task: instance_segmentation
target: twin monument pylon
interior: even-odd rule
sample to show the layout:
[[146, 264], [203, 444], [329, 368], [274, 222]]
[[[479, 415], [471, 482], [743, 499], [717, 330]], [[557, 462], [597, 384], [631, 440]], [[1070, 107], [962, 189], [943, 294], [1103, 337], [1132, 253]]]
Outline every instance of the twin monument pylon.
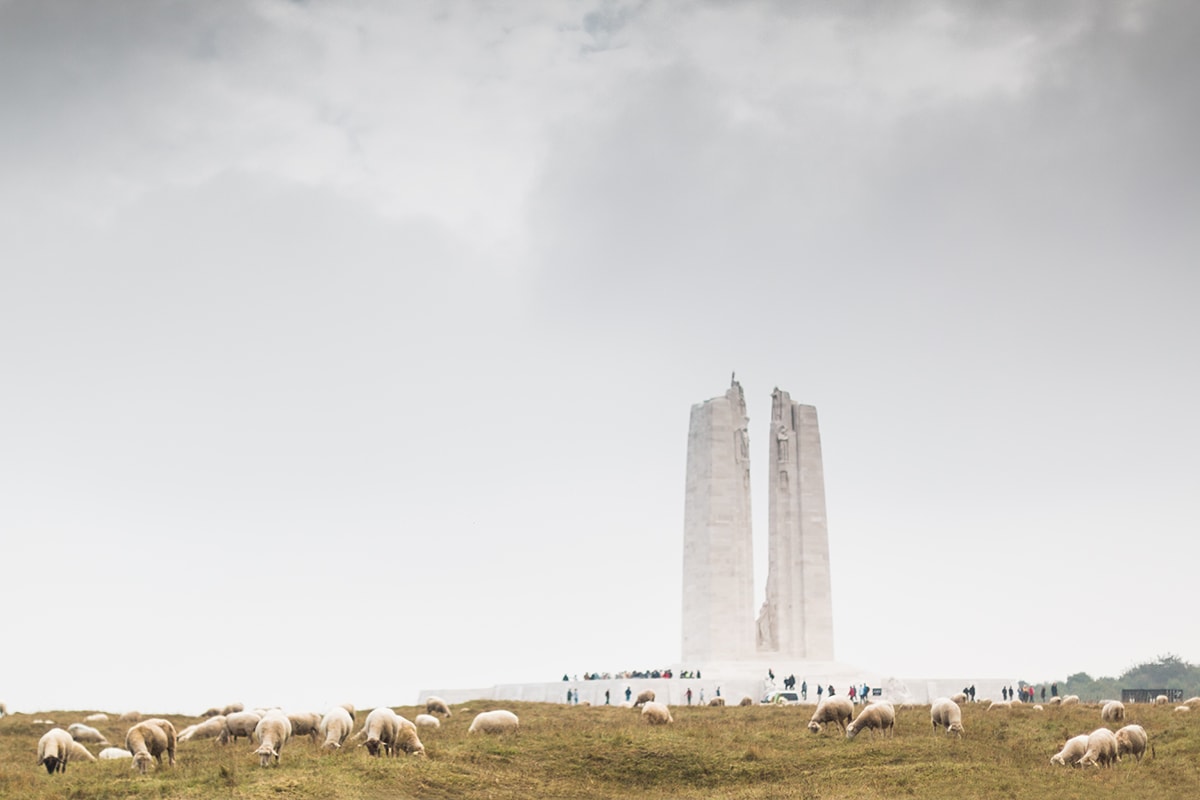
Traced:
[[733, 379], [729, 390], [722, 396], [692, 406], [688, 442], [683, 565], [682, 664], [697, 665], [765, 660], [833, 662], [834, 657], [829, 553], [820, 437], [815, 407], [793, 402], [787, 392], [774, 389], [769, 437], [768, 568], [765, 599], [755, 620], [748, 419], [742, 387]]

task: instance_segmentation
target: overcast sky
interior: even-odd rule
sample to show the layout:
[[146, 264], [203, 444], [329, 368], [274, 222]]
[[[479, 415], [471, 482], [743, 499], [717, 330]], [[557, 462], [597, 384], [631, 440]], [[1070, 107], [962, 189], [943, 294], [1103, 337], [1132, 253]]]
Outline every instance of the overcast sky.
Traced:
[[1063, 678], [1076, 671], [1110, 676], [1165, 652], [1200, 661], [1192, 608], [1200, 515], [1200, 272], [1200, 98], [1195, 89], [1200, 6], [1183, 2], [430, 2], [0, 2], [0, 632], [0, 697], [14, 710], [93, 709], [197, 712], [228, 701], [308, 707], [415, 703], [419, 689], [553, 680], [565, 673], [661, 667], [679, 662], [684, 477], [690, 405], [724, 393], [735, 370], [751, 415], [758, 607], [766, 577], [765, 464], [771, 389], [818, 408], [825, 461], [837, 659], [883, 675]]

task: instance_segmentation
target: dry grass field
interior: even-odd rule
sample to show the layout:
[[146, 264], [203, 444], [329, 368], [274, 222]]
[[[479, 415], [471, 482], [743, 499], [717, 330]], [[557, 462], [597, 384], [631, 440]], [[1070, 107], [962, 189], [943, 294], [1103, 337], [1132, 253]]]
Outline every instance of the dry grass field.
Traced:
[[[895, 737], [846, 739], [840, 733], [810, 734], [805, 727], [813, 707], [673, 707], [674, 725], [651, 727], [632, 709], [481, 701], [455, 706], [440, 730], [423, 734], [429, 758], [371, 758], [361, 746], [325, 753], [305, 739], [287, 743], [279, 767], [262, 768], [245, 740], [224, 747], [207, 740], [179, 745], [176, 766], [138, 776], [126, 761], [71, 763], [64, 774], [49, 775], [35, 764], [37, 741], [48, 726], [31, 722], [36, 718], [52, 718], [61, 728], [83, 719], [89, 711], [51, 711], [0, 718], [0, 798], [31, 800], [146, 798], [243, 798], [247, 800], [290, 798], [723, 798], [803, 798], [813, 800], [906, 798], [961, 800], [968, 798], [1173, 800], [1200, 796], [1200, 711], [1179, 714], [1170, 707], [1130, 706], [1128, 720], [1147, 729], [1153, 751], [1139, 763], [1127, 758], [1112, 769], [1057, 768], [1048, 761], [1067, 737], [1101, 727], [1099, 706], [986, 711], [984, 703], [964, 707], [965, 738], [957, 740], [932, 732], [927, 705], [898, 709]], [[466, 733], [474, 713], [496, 707], [510, 708], [521, 717], [521, 731], [500, 737]], [[120, 747], [127, 725], [113, 721], [94, 724]], [[198, 718], [166, 715], [180, 730]], [[399, 706], [396, 710], [411, 720], [419, 709]], [[361, 727], [366, 710], [355, 717]]]

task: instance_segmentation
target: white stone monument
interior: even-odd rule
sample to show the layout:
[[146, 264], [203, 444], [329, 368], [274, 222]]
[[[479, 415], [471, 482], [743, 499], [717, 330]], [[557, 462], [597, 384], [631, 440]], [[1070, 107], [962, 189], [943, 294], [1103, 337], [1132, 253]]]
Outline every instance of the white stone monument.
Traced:
[[750, 485], [748, 425], [742, 388], [734, 379], [726, 395], [692, 406], [688, 443], [683, 562], [682, 661], [685, 665], [772, 660], [782, 663], [797, 661], [834, 662], [832, 602], [821, 446], [815, 407], [794, 403], [786, 391], [773, 390], [768, 472], [769, 494], [768, 571], [765, 601], [755, 624], [753, 617], [753, 545], [750, 516]]
[[768, 571], [765, 599], [757, 621], [757, 648], [761, 654], [778, 654], [785, 659], [832, 661], [834, 657], [829, 552], [820, 436], [815, 407], [792, 402], [788, 393], [776, 388], [772, 394], [772, 410], [769, 442]]
[[683, 559], [682, 654], [683, 663], [702, 664], [753, 658], [755, 651], [753, 608], [753, 550], [750, 505], [748, 420], [741, 386], [734, 379], [726, 395], [692, 406], [688, 440]]

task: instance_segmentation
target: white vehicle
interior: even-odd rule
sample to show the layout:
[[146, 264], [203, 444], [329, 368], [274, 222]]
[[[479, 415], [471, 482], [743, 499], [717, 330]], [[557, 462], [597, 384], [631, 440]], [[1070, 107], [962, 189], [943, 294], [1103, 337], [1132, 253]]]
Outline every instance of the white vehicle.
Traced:
[[799, 694], [794, 691], [773, 691], [762, 697], [761, 704], [769, 704], [786, 705], [799, 704], [801, 701]]

